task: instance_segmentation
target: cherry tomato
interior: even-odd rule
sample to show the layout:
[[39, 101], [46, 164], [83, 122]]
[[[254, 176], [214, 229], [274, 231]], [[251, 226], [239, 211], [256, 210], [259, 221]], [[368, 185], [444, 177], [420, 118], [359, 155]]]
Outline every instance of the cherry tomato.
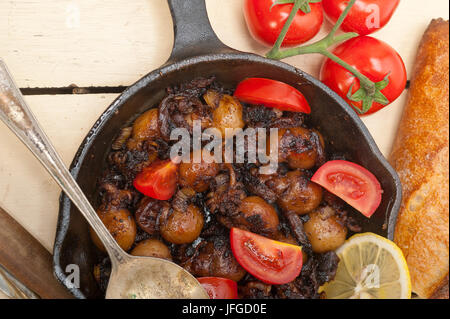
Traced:
[[267, 107], [277, 108], [284, 111], [288, 111], [310, 113], [311, 109], [306, 99], [301, 92], [289, 85], [278, 81], [262, 78], [249, 78], [239, 83], [234, 93], [234, 96], [241, 101], [252, 104], [261, 104]]
[[[346, 32], [355, 32], [361, 35], [368, 35], [382, 28], [388, 23], [395, 11], [400, 1], [401, 0], [357, 0], [346, 17], [341, 26], [341, 29]], [[327, 17], [332, 23], [336, 22], [348, 4], [348, 0], [322, 0], [324, 10]]]
[[[372, 81], [377, 82], [382, 81], [388, 74], [389, 85], [380, 91], [389, 101], [389, 104], [396, 100], [401, 94], [405, 88], [407, 80], [406, 68], [401, 57], [394, 49], [384, 42], [368, 36], [363, 36], [351, 39], [345, 42], [334, 49], [333, 53], [340, 58], [352, 66]], [[320, 80], [347, 101], [352, 107], [361, 109], [362, 102], [355, 102], [351, 101], [347, 98], [347, 94], [352, 84], [354, 83], [352, 93], [355, 93], [360, 87], [359, 81], [351, 72], [327, 58], [321, 68]], [[371, 108], [365, 115], [371, 114], [387, 106], [374, 102]]]
[[236, 228], [232, 228], [230, 234], [230, 241], [233, 254], [240, 265], [251, 274], [255, 277], [266, 283], [279, 285], [289, 283], [299, 276], [302, 268], [302, 249], [298, 246], [272, 240], [262, 236]]
[[380, 205], [383, 191], [380, 184], [375, 176], [366, 169], [354, 163], [341, 160], [335, 160], [326, 163], [320, 167], [310, 180], [320, 185], [346, 202], [367, 217], [371, 217]]
[[171, 198], [175, 192], [177, 186], [178, 176], [178, 166], [170, 160], [163, 161], [156, 161], [149, 166], [143, 169], [143, 171], [137, 175], [133, 184], [136, 189], [143, 194], [149, 197], [160, 200], [167, 200]]
[[238, 299], [238, 287], [236, 282], [232, 280], [224, 278], [216, 277], [202, 277], [197, 279], [202, 285], [208, 294], [211, 299]]
[[[293, 4], [281, 4], [271, 7], [276, 0], [245, 0], [244, 5], [244, 15], [250, 32], [255, 39], [269, 46], [273, 46], [277, 39], [293, 7]], [[319, 31], [323, 22], [322, 3], [309, 3], [311, 11], [306, 14], [300, 10], [296, 14], [283, 42], [282, 47], [296, 46], [305, 42], [313, 38]]]

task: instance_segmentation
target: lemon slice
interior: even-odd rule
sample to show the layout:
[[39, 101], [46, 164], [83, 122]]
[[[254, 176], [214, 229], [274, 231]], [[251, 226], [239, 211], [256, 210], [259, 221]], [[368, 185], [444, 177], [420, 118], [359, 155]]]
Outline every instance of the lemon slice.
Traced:
[[326, 297], [330, 299], [407, 299], [411, 298], [411, 285], [409, 272], [406, 261], [402, 252], [396, 244], [385, 238], [372, 233], [356, 234], [346, 241], [336, 252], [340, 259], [335, 279], [324, 285], [322, 291], [326, 292]]

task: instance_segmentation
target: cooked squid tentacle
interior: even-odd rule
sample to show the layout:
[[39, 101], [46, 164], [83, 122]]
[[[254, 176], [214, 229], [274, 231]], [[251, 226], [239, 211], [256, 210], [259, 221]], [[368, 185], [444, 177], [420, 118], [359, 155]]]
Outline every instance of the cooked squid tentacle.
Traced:
[[139, 204], [135, 214], [136, 221], [140, 228], [150, 235], [155, 236], [159, 234], [160, 228], [160, 215], [163, 214], [171, 209], [169, 202], [156, 200], [149, 197], [144, 197]]
[[207, 201], [206, 203], [210, 211], [213, 213], [217, 212], [223, 215], [233, 215], [237, 213], [242, 200], [247, 196], [244, 189], [244, 185], [240, 182], [237, 181], [235, 170], [231, 164], [225, 164], [224, 166], [228, 173], [223, 173], [216, 176], [213, 183], [211, 192], [207, 196]]
[[181, 93], [177, 94], [171, 94], [162, 100], [159, 109], [159, 116], [158, 121], [162, 137], [168, 142], [170, 139], [171, 131], [176, 128], [185, 128], [191, 135], [193, 132], [193, 125], [195, 120], [200, 121], [202, 130], [212, 126], [212, 110], [210, 106], [203, 104], [199, 98], [185, 93]]

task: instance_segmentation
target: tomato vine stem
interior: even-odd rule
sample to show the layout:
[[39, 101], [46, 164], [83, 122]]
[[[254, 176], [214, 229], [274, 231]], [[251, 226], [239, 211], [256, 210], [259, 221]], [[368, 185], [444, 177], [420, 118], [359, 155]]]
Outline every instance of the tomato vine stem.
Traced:
[[294, 5], [286, 22], [274, 46], [265, 56], [269, 58], [279, 60], [292, 56], [317, 53], [323, 55], [346, 69], [354, 75], [359, 80], [361, 89], [352, 94], [353, 85], [351, 86], [347, 96], [349, 100], [356, 102], [362, 101], [362, 108], [354, 107], [358, 113], [363, 114], [367, 112], [375, 101], [385, 105], [390, 102], [381, 94], [380, 89], [386, 87], [388, 80], [387, 76], [383, 81], [375, 83], [352, 66], [331, 52], [329, 48], [337, 44], [359, 36], [358, 33], [352, 32], [336, 35], [337, 31], [350, 11], [356, 0], [350, 0], [347, 6], [328, 35], [322, 39], [318, 41], [308, 45], [282, 50], [281, 46], [292, 23], [295, 16], [299, 10], [309, 0], [295, 0]]

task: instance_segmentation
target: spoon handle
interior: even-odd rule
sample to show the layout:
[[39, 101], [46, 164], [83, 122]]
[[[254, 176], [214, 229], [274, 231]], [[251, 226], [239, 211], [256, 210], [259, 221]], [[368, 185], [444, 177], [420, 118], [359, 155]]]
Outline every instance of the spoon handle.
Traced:
[[77, 207], [90, 224], [101, 240], [109, 254], [112, 261], [120, 263], [126, 259], [128, 255], [121, 249], [102, 222], [73, 177], [65, 166], [62, 160], [56, 151], [29, 108], [15, 84], [4, 62], [0, 59], [0, 118], [17, 136], [29, 149], [47, 170], [53, 178]]

